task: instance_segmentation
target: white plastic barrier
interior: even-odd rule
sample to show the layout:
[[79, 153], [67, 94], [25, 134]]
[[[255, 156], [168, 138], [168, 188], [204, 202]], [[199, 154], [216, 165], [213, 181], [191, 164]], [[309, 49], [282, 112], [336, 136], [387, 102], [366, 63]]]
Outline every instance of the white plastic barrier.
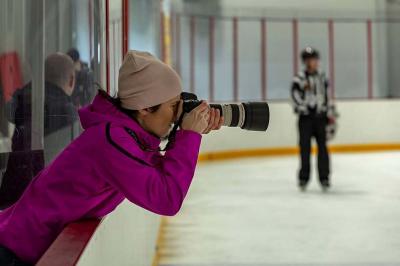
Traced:
[[[369, 101], [365, 100], [359, 101], [353, 100], [351, 101], [341, 101], [337, 103], [337, 108], [340, 115], [338, 122], [338, 133], [332, 144], [346, 145], [347, 144], [373, 144], [400, 143], [400, 100], [377, 100]], [[224, 128], [220, 131], [211, 133], [203, 138], [201, 152], [211, 152], [250, 149], [293, 147], [297, 146], [297, 117], [293, 112], [291, 105], [288, 102], [270, 103], [270, 124], [266, 133], [262, 132], [244, 132], [243, 130], [235, 128]]]
[[77, 265], [82, 266], [104, 265], [133, 266], [151, 266], [154, 257], [160, 222], [160, 216], [149, 212], [125, 200], [118, 208], [104, 219], [96, 231], [83, 253]]

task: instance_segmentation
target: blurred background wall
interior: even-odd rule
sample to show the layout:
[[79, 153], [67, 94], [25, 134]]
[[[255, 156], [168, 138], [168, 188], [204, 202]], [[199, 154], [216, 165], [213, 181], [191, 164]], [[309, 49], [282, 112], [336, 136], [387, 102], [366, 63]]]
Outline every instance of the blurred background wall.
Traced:
[[400, 91], [400, 83], [397, 71], [400, 60], [399, 31], [399, 1], [364, 0], [356, 1], [206, 1], [178, 1], [172, 1], [173, 6], [171, 15], [173, 63], [182, 76], [186, 90], [197, 93], [199, 98], [220, 102], [268, 100], [271, 110], [271, 122], [267, 134], [249, 132], [246, 138], [239, 129], [226, 129], [206, 137], [201, 151], [233, 150], [275, 147], [293, 147], [297, 145], [296, 118], [289, 102], [291, 78], [303, 67], [298, 55], [304, 47], [311, 45], [321, 52], [321, 66], [330, 80], [331, 94], [337, 104], [340, 116], [338, 122], [339, 128], [338, 133], [332, 144], [399, 143], [399, 133], [396, 115], [399, 110], [399, 102], [396, 98]]

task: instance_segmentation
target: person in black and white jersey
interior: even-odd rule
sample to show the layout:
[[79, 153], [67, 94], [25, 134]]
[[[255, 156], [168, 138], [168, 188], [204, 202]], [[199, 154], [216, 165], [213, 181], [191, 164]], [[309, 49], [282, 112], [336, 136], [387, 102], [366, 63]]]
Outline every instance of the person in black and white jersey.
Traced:
[[310, 178], [310, 163], [311, 139], [315, 137], [318, 148], [318, 166], [319, 178], [322, 188], [325, 190], [330, 187], [330, 162], [329, 155], [326, 143], [327, 141], [327, 128], [328, 124], [333, 123], [333, 117], [330, 113], [333, 109], [333, 105], [331, 105], [328, 93], [328, 89], [329, 85], [328, 80], [324, 72], [319, 69], [319, 64], [320, 56], [318, 51], [311, 47], [306, 47], [301, 54], [301, 58], [304, 65], [304, 70], [300, 71], [293, 79], [291, 90], [291, 96], [295, 112], [299, 117], [298, 123], [300, 152], [301, 156], [301, 167], [298, 176], [299, 187], [303, 191], [305, 190]]

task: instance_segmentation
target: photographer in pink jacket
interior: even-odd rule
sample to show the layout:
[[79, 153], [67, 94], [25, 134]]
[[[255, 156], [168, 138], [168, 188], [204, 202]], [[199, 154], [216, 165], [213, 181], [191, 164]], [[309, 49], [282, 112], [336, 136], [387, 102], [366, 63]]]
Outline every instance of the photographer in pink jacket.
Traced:
[[[211, 108], [204, 102], [189, 113], [182, 115], [181, 80], [174, 70], [148, 53], [144, 52], [129, 51], [119, 71], [119, 83], [118, 98], [112, 98], [103, 92], [99, 92], [92, 104], [80, 110], [79, 115], [84, 132], [60, 153], [58, 157], [35, 177], [22, 196], [14, 205], [0, 213], [0, 265], [30, 265], [36, 263], [58, 235], [68, 223], [86, 218], [101, 217], [111, 212], [126, 198], [133, 203], [159, 215], [174, 215], [178, 212], [187, 193], [194, 174], [201, 141], [201, 135], [220, 128], [223, 122], [218, 110]], [[165, 154], [160, 153], [160, 142], [170, 135]], [[179, 119], [180, 127], [173, 126]]]

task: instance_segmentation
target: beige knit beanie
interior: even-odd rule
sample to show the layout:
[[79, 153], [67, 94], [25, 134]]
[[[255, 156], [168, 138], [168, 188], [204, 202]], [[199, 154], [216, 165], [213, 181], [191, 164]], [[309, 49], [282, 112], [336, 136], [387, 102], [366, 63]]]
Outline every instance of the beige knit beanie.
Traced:
[[179, 95], [182, 91], [181, 79], [173, 69], [149, 53], [145, 52], [131, 50], [127, 53], [123, 62], [119, 70], [118, 97], [120, 98], [122, 107], [131, 110], [139, 110], [155, 106], [168, 101]]

